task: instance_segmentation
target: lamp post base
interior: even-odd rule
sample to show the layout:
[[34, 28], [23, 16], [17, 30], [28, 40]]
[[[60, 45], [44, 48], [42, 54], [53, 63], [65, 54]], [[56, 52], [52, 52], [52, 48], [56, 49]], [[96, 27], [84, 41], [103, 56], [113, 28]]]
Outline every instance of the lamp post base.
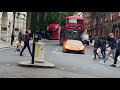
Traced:
[[56, 66], [54, 65], [53, 64], [46, 61], [42, 62], [34, 62], [34, 64], [31, 64], [31, 61], [22, 61], [24, 62], [19, 62], [18, 64], [19, 66], [28, 67], [33, 67], [46, 68], [54, 68]]

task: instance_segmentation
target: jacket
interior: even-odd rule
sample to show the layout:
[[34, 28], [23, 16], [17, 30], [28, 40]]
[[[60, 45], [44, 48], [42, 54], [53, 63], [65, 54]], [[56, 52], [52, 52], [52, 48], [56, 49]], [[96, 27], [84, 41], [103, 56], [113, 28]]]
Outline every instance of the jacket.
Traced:
[[100, 40], [100, 48], [102, 49], [106, 49], [106, 41], [104, 40]]
[[115, 38], [110, 38], [109, 41], [109, 46], [111, 49], [115, 49], [117, 45], [116, 40]]
[[95, 39], [94, 48], [99, 48], [100, 46], [100, 41], [97, 37], [97, 39]]

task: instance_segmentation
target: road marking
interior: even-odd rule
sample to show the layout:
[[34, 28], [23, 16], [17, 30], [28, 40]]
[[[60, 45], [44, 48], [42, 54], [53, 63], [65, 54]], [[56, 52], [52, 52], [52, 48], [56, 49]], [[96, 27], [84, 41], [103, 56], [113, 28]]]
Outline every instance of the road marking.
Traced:
[[95, 69], [97, 68], [92, 68]]
[[76, 68], [71, 68], [74, 69], [78, 69]]
[[52, 53], [54, 53], [61, 47], [59, 47], [55, 49]]
[[60, 68], [63, 69], [65, 68]]
[[84, 68], [82, 69], [86, 69], [88, 68]]
[[11, 64], [7, 64], [5, 65], [9, 65]]
[[65, 54], [67, 53], [57, 52], [53, 52], [56, 54]]
[[103, 68], [106, 69], [108, 68]]

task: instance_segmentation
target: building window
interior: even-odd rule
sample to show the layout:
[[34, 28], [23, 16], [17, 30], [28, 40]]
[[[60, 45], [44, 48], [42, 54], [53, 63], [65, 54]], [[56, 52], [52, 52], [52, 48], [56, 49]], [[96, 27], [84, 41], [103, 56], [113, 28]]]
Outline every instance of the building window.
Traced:
[[113, 20], [113, 13], [111, 13], [111, 20]]
[[120, 13], [119, 11], [119, 15], [120, 17]]
[[106, 17], [105, 20], [106, 22]]

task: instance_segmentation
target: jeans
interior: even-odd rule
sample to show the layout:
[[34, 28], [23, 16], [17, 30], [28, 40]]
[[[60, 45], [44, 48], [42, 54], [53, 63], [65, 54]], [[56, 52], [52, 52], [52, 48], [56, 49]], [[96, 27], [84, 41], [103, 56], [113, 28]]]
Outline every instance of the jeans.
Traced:
[[106, 52], [106, 57], [104, 61], [104, 63], [105, 63], [110, 55], [111, 53], [113, 57], [114, 60], [115, 58], [115, 53], [116, 49], [113, 49], [109, 48], [107, 54]]
[[104, 59], [106, 55], [105, 51], [107, 51], [105, 49], [101, 49], [101, 53], [103, 57]]

